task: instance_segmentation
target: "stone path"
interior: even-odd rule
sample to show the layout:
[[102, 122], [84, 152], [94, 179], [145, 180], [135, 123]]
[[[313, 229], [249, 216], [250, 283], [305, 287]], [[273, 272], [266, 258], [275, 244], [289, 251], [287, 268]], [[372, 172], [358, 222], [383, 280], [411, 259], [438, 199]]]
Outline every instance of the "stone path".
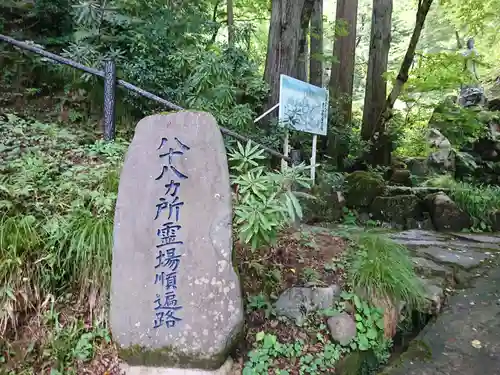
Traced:
[[444, 310], [437, 318], [435, 322], [429, 324], [412, 343], [408, 351], [398, 360], [383, 372], [384, 375], [446, 375], [450, 374], [473, 375], [489, 375], [500, 374], [500, 263], [496, 254], [500, 249], [500, 236], [496, 235], [487, 236], [481, 235], [456, 234], [452, 235], [418, 231], [409, 231], [393, 235], [394, 239], [408, 246], [423, 259], [436, 263], [431, 267], [437, 266], [443, 276], [443, 268], [455, 267], [467, 271], [469, 276], [475, 276], [481, 273], [481, 277], [471, 279], [472, 286], [460, 291], [449, 297]]

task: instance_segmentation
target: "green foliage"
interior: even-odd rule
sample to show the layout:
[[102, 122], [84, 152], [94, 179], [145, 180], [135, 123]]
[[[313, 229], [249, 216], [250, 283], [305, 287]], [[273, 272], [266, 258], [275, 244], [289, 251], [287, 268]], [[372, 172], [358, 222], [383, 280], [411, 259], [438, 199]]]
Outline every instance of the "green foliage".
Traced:
[[348, 280], [354, 290], [358, 290], [372, 298], [388, 298], [394, 303], [403, 301], [412, 306], [419, 306], [424, 300], [424, 292], [423, 287], [415, 272], [407, 249], [403, 246], [396, 243], [383, 234], [375, 232], [364, 232], [353, 235], [354, 247], [348, 252]]
[[380, 363], [384, 363], [388, 360], [390, 347], [392, 343], [384, 337], [384, 320], [383, 311], [370, 305], [370, 304], [353, 293], [343, 292], [340, 297], [345, 301], [351, 302], [355, 309], [354, 317], [356, 322], [356, 337], [349, 345], [352, 350], [366, 351], [371, 349], [376, 353]]
[[[45, 370], [52, 375], [77, 375], [79, 367], [82, 363], [90, 361], [93, 357], [97, 348], [103, 343], [110, 343], [111, 339], [108, 330], [101, 324], [97, 322], [91, 327], [79, 318], [66, 318], [56, 311], [53, 300], [49, 308], [37, 318], [44, 327], [44, 332], [33, 338], [34, 340], [23, 355], [22, 362], [15, 356], [21, 354], [15, 352], [15, 347], [6, 346], [2, 348], [0, 344], [0, 362], [7, 362], [7, 367], [4, 373], [8, 375], [20, 374], [33, 375], [32, 365], [37, 362], [42, 362]], [[20, 362], [13, 369], [9, 362], [12, 356], [12, 363]]]
[[456, 203], [459, 208], [470, 215], [473, 220], [473, 230], [484, 231], [490, 230], [493, 223], [493, 216], [492, 214], [500, 210], [500, 187], [496, 186], [482, 185], [476, 185], [464, 182], [457, 182], [450, 175], [445, 175], [432, 178], [424, 182], [424, 186], [429, 186], [449, 189], [448, 195]]
[[234, 222], [241, 241], [255, 249], [262, 245], [274, 244], [278, 231], [297, 218], [302, 217], [302, 209], [297, 197], [299, 193], [291, 190], [296, 183], [302, 187], [309, 187], [309, 179], [304, 172], [309, 168], [304, 165], [287, 168], [282, 172], [266, 172], [263, 166], [259, 166], [258, 161], [263, 160], [262, 151], [248, 142], [244, 148], [239, 142], [236, 148], [229, 152], [229, 159], [232, 164], [231, 169], [242, 174], [232, 176], [232, 184], [237, 186], [237, 195], [234, 216]]
[[[219, 26], [213, 23], [211, 5], [202, 2], [184, 3], [182, 7], [157, 5], [142, 1], [119, 2], [113, 7], [98, 1], [85, 1], [75, 6], [75, 22], [77, 26], [72, 42], [65, 50], [65, 56], [90, 66], [100, 68], [104, 59], [110, 57], [116, 60], [120, 75], [145, 89], [189, 108], [211, 112], [220, 124], [250, 134], [254, 111], [266, 96], [267, 88], [258, 72], [258, 67], [245, 50], [239, 47], [231, 48], [214, 43], [212, 37], [217, 35]], [[102, 100], [102, 88], [97, 78], [84, 74], [71, 85], [76, 88], [84, 88], [99, 105]], [[138, 114], [150, 112], [157, 105], [133, 95], [127, 95], [122, 98], [128, 104], [131, 112]]]
[[278, 341], [275, 335], [259, 332], [256, 336], [255, 348], [249, 354], [249, 359], [245, 364], [243, 371], [243, 375], [262, 375], [271, 373], [278, 375], [287, 375], [291, 373], [285, 369], [278, 368], [275, 364], [275, 359], [285, 358], [289, 360], [297, 360], [300, 364], [300, 373], [313, 375], [326, 373], [325, 371], [332, 370], [342, 354], [342, 349], [337, 345], [330, 342], [326, 342], [321, 334], [318, 334], [318, 340], [324, 344], [323, 351], [314, 356], [313, 354], [305, 352], [306, 348], [303, 340], [298, 339], [293, 343], [283, 344]]
[[385, 187], [385, 180], [377, 173], [369, 171], [356, 171], [346, 176], [345, 184], [347, 204], [350, 206], [368, 206], [376, 196], [381, 194]]
[[59, 295], [60, 291], [70, 290], [79, 292], [82, 300], [91, 309], [102, 311], [107, 297], [111, 263], [112, 231], [112, 218], [117, 191], [118, 173], [126, 143], [119, 141], [105, 145], [101, 142], [85, 144], [86, 132], [75, 130], [72, 135], [65, 129], [52, 124], [47, 124], [7, 114], [5, 120], [0, 120], [0, 128], [4, 136], [0, 144], [2, 164], [0, 171], [0, 276], [2, 284], [0, 295], [1, 314], [0, 319], [0, 330], [4, 331], [10, 321], [15, 326], [17, 314], [39, 304], [48, 295]]

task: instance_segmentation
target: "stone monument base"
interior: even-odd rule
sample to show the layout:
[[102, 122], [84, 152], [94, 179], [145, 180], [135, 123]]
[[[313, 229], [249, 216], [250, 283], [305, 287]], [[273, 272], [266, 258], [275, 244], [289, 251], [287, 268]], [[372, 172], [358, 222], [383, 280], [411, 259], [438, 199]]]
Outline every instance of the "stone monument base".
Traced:
[[167, 368], [154, 367], [138, 366], [130, 366], [126, 364], [121, 364], [121, 369], [125, 375], [230, 375], [233, 367], [233, 362], [232, 358], [228, 358], [221, 368], [217, 370], [207, 370], [189, 369]]

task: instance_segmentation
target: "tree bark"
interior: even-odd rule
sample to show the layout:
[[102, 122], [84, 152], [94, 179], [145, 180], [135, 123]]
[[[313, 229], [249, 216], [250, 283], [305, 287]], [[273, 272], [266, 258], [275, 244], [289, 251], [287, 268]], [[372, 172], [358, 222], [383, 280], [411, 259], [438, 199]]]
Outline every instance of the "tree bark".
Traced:
[[[300, 52], [300, 43], [302, 32], [302, 18], [304, 6], [314, 0], [272, 0], [272, 6], [268, 40], [268, 44], [264, 77], [270, 88], [270, 94], [266, 106], [266, 110], [279, 102], [279, 85], [280, 75], [283, 74], [297, 78], [298, 74], [298, 63]], [[271, 118], [276, 116], [274, 112]]]
[[[356, 33], [357, 23], [358, 0], [338, 0], [336, 11], [336, 24], [344, 23], [347, 30], [347, 35], [343, 36], [336, 36], [333, 47], [333, 54], [337, 61], [332, 62], [331, 73], [329, 84], [330, 97], [336, 108], [335, 108], [339, 126], [349, 124], [352, 120], [352, 104], [353, 84], [355, 65]], [[328, 135], [328, 154], [339, 167], [347, 151], [345, 148], [340, 147], [339, 137], [336, 133], [330, 131]]]
[[387, 136], [385, 133], [387, 123], [391, 118], [394, 105], [409, 77], [409, 71], [413, 61], [420, 36], [424, 26], [427, 15], [434, 0], [419, 0], [415, 27], [412, 34], [409, 45], [402, 63], [398, 74], [391, 91], [385, 102], [383, 110], [376, 119], [374, 128], [370, 137], [374, 146], [371, 151], [371, 160], [374, 165], [390, 164], [391, 148], [387, 141]]
[[233, 0], [227, 0], [227, 16], [228, 36], [228, 45], [233, 48], [235, 41], [234, 18], [234, 13]]
[[299, 57], [297, 63], [297, 78], [303, 81], [307, 82], [309, 74], [308, 75], [309, 59], [309, 46], [310, 24], [315, 0], [305, 0], [304, 6], [302, 10], [301, 21], [301, 39], [299, 43]]
[[323, 63], [323, 0], [316, 0], [314, 3], [311, 19], [310, 46], [309, 78], [309, 82], [314, 85], [319, 87], [323, 87], [323, 78], [324, 74]]
[[373, 8], [369, 56], [367, 78], [364, 103], [363, 120], [361, 135], [363, 140], [369, 141], [377, 130], [376, 125], [385, 107], [387, 92], [387, 82], [383, 75], [387, 71], [391, 34], [392, 10], [393, 7], [392, 0], [373, 0]]
[[347, 29], [347, 36], [336, 37], [334, 43], [333, 52], [338, 61], [332, 63], [331, 75], [329, 85], [330, 96], [338, 100], [341, 96], [346, 97], [342, 106], [343, 121], [348, 124], [352, 118], [352, 104], [353, 80], [355, 65], [356, 34], [357, 20], [358, 0], [338, 0], [337, 5], [336, 23], [344, 22]]

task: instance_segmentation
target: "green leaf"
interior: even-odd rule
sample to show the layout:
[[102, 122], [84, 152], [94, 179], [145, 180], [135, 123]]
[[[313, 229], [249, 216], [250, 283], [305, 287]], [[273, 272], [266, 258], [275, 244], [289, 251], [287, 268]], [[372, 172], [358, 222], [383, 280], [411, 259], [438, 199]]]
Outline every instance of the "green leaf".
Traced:
[[361, 351], [365, 351], [369, 349], [370, 347], [369, 341], [365, 335], [360, 335], [359, 338], [358, 342], [359, 344], [359, 348]]
[[375, 328], [371, 328], [367, 331], [366, 335], [368, 339], [372, 339], [373, 340], [377, 338], [378, 337], [378, 333]]

